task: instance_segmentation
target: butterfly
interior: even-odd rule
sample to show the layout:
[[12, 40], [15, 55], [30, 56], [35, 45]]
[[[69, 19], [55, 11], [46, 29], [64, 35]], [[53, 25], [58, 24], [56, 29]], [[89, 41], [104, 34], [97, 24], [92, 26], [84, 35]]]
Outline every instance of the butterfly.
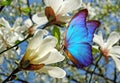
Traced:
[[86, 9], [84, 9], [78, 12], [78, 13], [74, 15], [69, 24], [67, 28], [66, 34], [65, 37], [64, 50], [66, 54], [69, 58], [74, 64], [77, 68], [80, 68], [88, 66], [93, 62], [92, 51], [92, 43], [94, 42], [92, 42], [94, 34], [95, 31], [98, 26], [99, 28], [100, 22], [96, 20], [94, 20], [86, 21], [86, 18], [88, 14], [88, 10]]

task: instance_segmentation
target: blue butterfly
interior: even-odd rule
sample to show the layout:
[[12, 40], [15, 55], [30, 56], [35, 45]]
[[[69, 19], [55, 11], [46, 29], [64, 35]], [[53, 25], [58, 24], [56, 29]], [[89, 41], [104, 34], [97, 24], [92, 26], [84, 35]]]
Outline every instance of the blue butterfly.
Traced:
[[87, 21], [86, 23], [86, 18], [88, 14], [88, 10], [86, 9], [84, 9], [80, 11], [76, 14], [75, 15], [71, 20], [67, 29], [66, 35], [65, 38], [64, 50], [67, 55], [69, 58], [74, 64], [77, 68], [81, 68], [89, 65], [93, 62], [92, 52], [92, 48], [91, 44], [92, 46], [93, 35], [97, 27], [99, 27], [100, 23], [100, 22], [95, 20]]

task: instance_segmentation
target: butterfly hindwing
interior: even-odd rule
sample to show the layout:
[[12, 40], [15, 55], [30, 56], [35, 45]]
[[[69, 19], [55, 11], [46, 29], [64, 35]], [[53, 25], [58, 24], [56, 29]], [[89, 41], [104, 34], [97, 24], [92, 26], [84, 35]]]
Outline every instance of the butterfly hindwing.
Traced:
[[91, 44], [94, 34], [94, 33], [96, 29], [100, 24], [100, 22], [95, 20], [90, 20], [92, 21], [87, 21], [86, 25], [88, 30], [88, 40]]
[[76, 63], [72, 62], [79, 68], [82, 67], [87, 66], [92, 63], [93, 60], [91, 50], [91, 45], [88, 43], [80, 43], [78, 44], [70, 45], [67, 49], [73, 57], [76, 61], [77, 60], [78, 63]]

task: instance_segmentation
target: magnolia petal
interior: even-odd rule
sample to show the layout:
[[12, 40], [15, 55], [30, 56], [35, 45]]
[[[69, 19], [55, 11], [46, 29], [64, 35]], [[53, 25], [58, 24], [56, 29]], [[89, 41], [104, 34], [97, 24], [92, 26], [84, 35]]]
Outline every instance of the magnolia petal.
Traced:
[[10, 29], [12, 27], [8, 24], [10, 23], [2, 17], [1, 19], [0, 17], [0, 25], [4, 26], [6, 28]]
[[42, 30], [38, 31], [29, 43], [28, 46], [29, 49], [35, 49], [39, 47], [43, 39], [43, 36], [48, 34], [49, 33], [45, 30]]
[[82, 0], [65, 0], [62, 5], [60, 9], [57, 13], [58, 14], [67, 14], [68, 12], [72, 12], [72, 11], [77, 9], [80, 8], [80, 3], [81, 5]]
[[41, 44], [46, 46], [47, 44], [48, 47], [53, 46], [51, 47], [55, 47], [58, 41], [57, 40], [54, 36], [48, 36], [44, 38], [42, 42], [43, 43]]
[[59, 9], [63, 3], [63, 0], [44, 0], [44, 4], [45, 2], [46, 6], [50, 6], [54, 11], [56, 13]]
[[47, 23], [48, 21], [46, 16], [44, 16], [46, 15], [42, 13], [38, 14], [39, 13], [35, 14], [34, 14], [32, 18], [33, 22], [34, 22], [40, 26], [41, 26]]
[[113, 54], [118, 55], [116, 57], [120, 58], [120, 46], [115, 46], [110, 49], [110, 54], [112, 54], [115, 55]]
[[20, 33], [22, 36], [23, 34], [22, 33], [26, 31], [27, 29], [28, 31], [28, 27], [25, 26], [27, 25], [22, 25], [24, 26], [18, 26], [15, 30], [15, 32]]
[[19, 25], [20, 27], [20, 25], [22, 22], [23, 21], [21, 17], [20, 17], [18, 18], [17, 18], [13, 26], [13, 29], [17, 28]]
[[115, 55], [111, 55], [111, 56], [114, 61], [116, 65], [116, 67], [120, 72], [120, 58], [119, 60], [116, 56], [115, 58]]
[[111, 48], [117, 41], [118, 43], [118, 41], [120, 38], [120, 34], [116, 32], [112, 32], [109, 37], [106, 44], [107, 48]]
[[104, 43], [102, 33], [103, 32], [99, 31], [97, 36], [95, 33], [94, 36], [93, 41], [101, 47], [105, 46], [104, 45]]
[[55, 47], [57, 43], [57, 39], [56, 38], [51, 36], [48, 36], [44, 39], [43, 39], [40, 45], [36, 44], [39, 46], [36, 46], [37, 50], [36, 48], [34, 52], [36, 53], [30, 54], [35, 58], [33, 59], [32, 60], [31, 62], [35, 64], [40, 63], [42, 62], [43, 63], [42, 61], [47, 60], [50, 55], [51, 51], [54, 50], [54, 46]]
[[4, 57], [2, 56], [0, 56], [0, 64], [2, 64], [4, 59]]
[[37, 71], [37, 72], [42, 73], [46, 73], [50, 75], [52, 77], [57, 78], [61, 78], [65, 77], [66, 73], [64, 70], [58, 67], [46, 66], [44, 66], [44, 67]]
[[39, 56], [35, 59], [32, 61], [30, 61], [34, 64], [42, 64], [40, 63], [46, 64], [50, 64], [59, 62], [64, 60], [65, 57], [64, 56], [60, 54], [61, 53], [56, 50], [57, 49], [52, 49], [50, 52], [43, 57], [41, 58], [39, 58]]
[[30, 28], [33, 24], [31, 20], [32, 19], [27, 19], [27, 21], [26, 19], [24, 23], [27, 28]]
[[58, 18], [61, 22], [65, 22], [65, 23], [70, 21], [72, 17], [70, 16], [58, 16]]

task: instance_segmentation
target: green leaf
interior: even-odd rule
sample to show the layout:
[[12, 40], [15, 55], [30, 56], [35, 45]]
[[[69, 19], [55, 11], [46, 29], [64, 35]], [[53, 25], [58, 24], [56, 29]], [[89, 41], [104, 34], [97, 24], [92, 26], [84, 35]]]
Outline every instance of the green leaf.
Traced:
[[28, 13], [30, 12], [30, 8], [29, 7], [26, 7], [21, 9], [23, 11], [21, 12]]
[[60, 29], [56, 26], [54, 26], [52, 31], [52, 35], [56, 37], [58, 41], [58, 45], [60, 45]]
[[92, 48], [92, 53], [93, 55], [101, 51], [99, 51], [99, 50], [93, 47]]
[[21, 41], [18, 40], [16, 42], [15, 40], [15, 44], [17, 44]]
[[11, 4], [12, 0], [2, 0], [1, 4], [4, 6], [9, 5]]

